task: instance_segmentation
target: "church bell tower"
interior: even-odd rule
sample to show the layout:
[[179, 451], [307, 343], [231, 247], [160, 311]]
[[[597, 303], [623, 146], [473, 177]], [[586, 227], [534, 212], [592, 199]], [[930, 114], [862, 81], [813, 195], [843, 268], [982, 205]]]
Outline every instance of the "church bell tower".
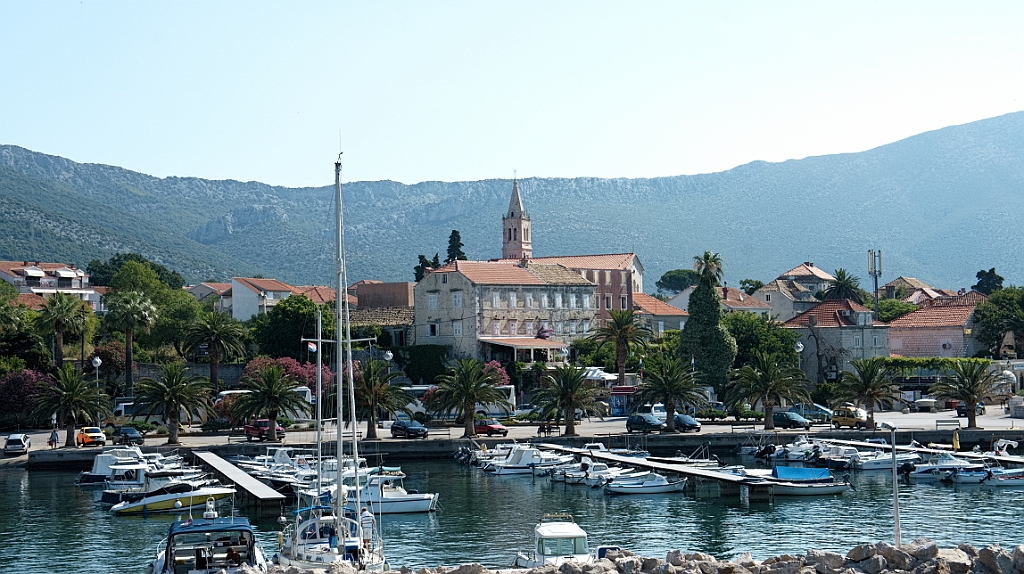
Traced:
[[514, 178], [512, 193], [508, 209], [502, 218], [503, 228], [502, 259], [529, 259], [532, 255], [532, 247], [530, 233], [530, 219], [524, 208], [518, 188], [518, 182]]

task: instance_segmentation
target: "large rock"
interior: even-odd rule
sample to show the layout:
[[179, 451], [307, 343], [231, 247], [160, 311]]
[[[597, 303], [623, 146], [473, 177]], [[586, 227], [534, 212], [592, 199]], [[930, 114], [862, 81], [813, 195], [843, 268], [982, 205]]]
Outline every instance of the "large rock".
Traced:
[[922, 561], [930, 560], [938, 554], [938, 547], [934, 542], [926, 538], [922, 538], [914, 540], [907, 544], [901, 546], [901, 550], [905, 551], [916, 559]]
[[698, 552], [691, 553], [685, 554], [685, 558], [692, 561], [699, 562], [716, 562], [717, 560], [714, 556], [704, 553]]
[[1013, 556], [1008, 552], [997, 545], [993, 545], [982, 549], [979, 552], [978, 559], [984, 567], [994, 574], [1015, 574], [1014, 561]]
[[957, 548], [965, 553], [972, 558], [977, 558], [979, 554], [978, 550], [974, 546], [967, 543], [962, 543], [957, 546]]
[[797, 574], [801, 569], [804, 566], [801, 560], [797, 559], [792, 560], [782, 561], [776, 561], [770, 564], [767, 563], [767, 560], [761, 565], [769, 567], [764, 572], [767, 574]]
[[1024, 546], [1018, 544], [1012, 551], [1013, 558], [1014, 562], [1014, 566], [1017, 572], [1024, 572]]
[[945, 567], [951, 574], [965, 574], [972, 570], [973, 558], [965, 552], [957, 548], [958, 549], [939, 549], [936, 557]]
[[884, 557], [888, 565], [891, 569], [904, 570], [908, 570], [912, 568], [915, 558], [907, 552], [899, 548], [897, 548], [885, 542], [881, 542], [876, 545], [876, 554]]
[[856, 567], [867, 574], [877, 574], [887, 568], [887, 562], [883, 556], [879, 554], [874, 555], [869, 557], [862, 561], [857, 562]]
[[744, 566], [736, 563], [729, 562], [727, 563], [719, 563], [718, 566], [719, 574], [751, 574], [751, 571]]
[[869, 543], [859, 545], [851, 549], [846, 556], [851, 561], [859, 563], [875, 555], [875, 545]]
[[662, 565], [662, 560], [655, 558], [644, 558], [641, 566], [642, 572], [648, 573], [652, 573], [658, 568]]
[[616, 573], [617, 571], [615, 563], [611, 560], [607, 558], [603, 558], [592, 563], [584, 565], [582, 569], [583, 574], [593, 574], [612, 573]]
[[830, 569], [837, 570], [842, 568], [845, 560], [842, 555], [835, 553], [818, 550], [808, 550], [804, 559], [805, 564], [812, 566], [822, 565]]
[[750, 568], [759, 564], [757, 561], [753, 560], [752, 556], [749, 552], [745, 552], [737, 556], [731, 561], [746, 568], [750, 569]]
[[701, 561], [695, 563], [701, 574], [720, 574], [719, 571], [717, 562], [711, 561]]
[[332, 563], [327, 570], [327, 574], [356, 574], [357, 570], [351, 564], [343, 563]]
[[668, 552], [666, 556], [666, 563], [676, 567], [682, 566], [685, 561], [686, 560], [682, 551], [677, 549]]
[[620, 574], [639, 574], [642, 570], [642, 566], [643, 562], [641, 558], [633, 556], [621, 558], [615, 560], [616, 568]]
[[[582, 574], [582, 569], [581, 565], [575, 562], [563, 562], [558, 569], [559, 574]], [[478, 574], [476, 573], [466, 573], [469, 574]]]

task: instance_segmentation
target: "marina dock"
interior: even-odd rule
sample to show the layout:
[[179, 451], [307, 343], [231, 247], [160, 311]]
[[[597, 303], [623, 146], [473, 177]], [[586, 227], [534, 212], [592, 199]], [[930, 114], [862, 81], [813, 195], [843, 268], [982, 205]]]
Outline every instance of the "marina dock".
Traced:
[[243, 471], [228, 461], [209, 451], [193, 451], [193, 455], [216, 474], [223, 484], [233, 484], [237, 490], [236, 500], [240, 502], [240, 506], [254, 510], [259, 517], [269, 517], [282, 516], [286, 499], [284, 495], [279, 493]]

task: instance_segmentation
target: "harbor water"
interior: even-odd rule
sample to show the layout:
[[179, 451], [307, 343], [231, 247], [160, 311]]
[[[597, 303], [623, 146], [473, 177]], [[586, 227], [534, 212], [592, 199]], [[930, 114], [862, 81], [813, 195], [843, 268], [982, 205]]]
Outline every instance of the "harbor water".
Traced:
[[[589, 534], [591, 545], [616, 544], [645, 556], [662, 557], [671, 549], [706, 552], [724, 560], [748, 551], [757, 559], [815, 549], [843, 552], [861, 542], [893, 540], [892, 482], [888, 472], [862, 472], [851, 475], [857, 490], [836, 496], [789, 498], [777, 497], [773, 503], [743, 503], [735, 499], [677, 494], [614, 497], [584, 486], [550, 482], [546, 477], [519, 476], [497, 477], [452, 461], [403, 463], [407, 488], [440, 493], [440, 512], [428, 514], [382, 516], [380, 523], [391, 567], [422, 567], [477, 562], [492, 568], [509, 567], [517, 549], [528, 550], [533, 541], [533, 527], [542, 513], [569, 512]], [[147, 517], [114, 517], [98, 501], [99, 491], [74, 487], [75, 473], [6, 469], [0, 475], [0, 572], [31, 574], [68, 573], [142, 573], [176, 515], [151, 515]], [[900, 483], [900, 514], [903, 540], [927, 537], [946, 547], [967, 542], [979, 547], [995, 543], [1010, 547], [1024, 542], [1024, 489], [921, 483]], [[276, 549], [277, 522], [270, 520], [257, 523], [264, 547], [271, 556]]]

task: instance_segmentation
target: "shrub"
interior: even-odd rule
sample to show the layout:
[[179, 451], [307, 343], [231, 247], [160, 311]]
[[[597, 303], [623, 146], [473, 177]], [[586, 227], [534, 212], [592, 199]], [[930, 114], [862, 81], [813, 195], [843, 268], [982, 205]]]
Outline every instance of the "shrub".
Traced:
[[169, 433], [168, 428], [165, 426], [160, 426], [156, 428], [156, 434], [161, 435], [165, 435]]
[[[123, 424], [122, 426], [127, 427], [134, 428], [144, 435], [149, 432], [156, 430], [159, 432], [159, 429], [154, 424], [144, 421], [130, 421]], [[165, 427], [160, 427], [165, 429], [163, 432], [167, 432]]]
[[231, 424], [226, 421], [209, 420], [202, 424], [201, 427], [202, 431], [208, 433], [215, 432], [223, 430], [228, 430], [231, 428]]
[[705, 409], [695, 413], [695, 418], [715, 420], [723, 419], [727, 416], [726, 412], [716, 409]]
[[287, 429], [294, 425], [294, 421], [287, 417], [281, 416], [277, 418], [277, 424], [283, 428]]
[[737, 421], [739, 421], [748, 419], [761, 421], [764, 417], [764, 412], [756, 411], [744, 408], [736, 408], [729, 412]]
[[428, 413], [424, 412], [418, 412], [413, 415], [413, 419], [425, 425], [433, 419]]

